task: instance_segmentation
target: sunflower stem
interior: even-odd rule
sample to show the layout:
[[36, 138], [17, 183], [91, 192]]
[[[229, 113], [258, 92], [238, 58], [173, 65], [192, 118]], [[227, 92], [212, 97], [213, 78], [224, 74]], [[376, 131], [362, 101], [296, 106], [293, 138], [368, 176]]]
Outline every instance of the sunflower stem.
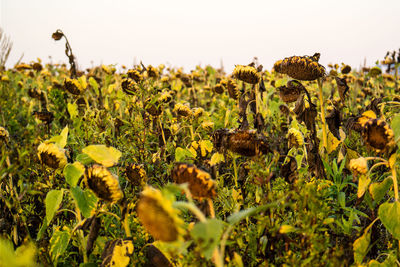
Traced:
[[207, 200], [210, 212], [210, 216], [211, 218], [215, 218], [215, 212], [213, 202], [211, 198], [208, 198]]
[[132, 236], [131, 233], [129, 226], [128, 215], [125, 215], [125, 217], [123, 223], [124, 228], [127, 238], [130, 238]]
[[321, 118], [323, 126], [322, 128], [323, 134], [323, 144], [325, 148], [325, 149], [329, 151], [327, 139], [327, 129], [325, 115], [325, 111], [323, 97], [323, 93], [322, 82], [321, 78], [318, 78], [319, 95], [319, 99], [321, 108]]
[[204, 214], [202, 213], [198, 207], [191, 203], [181, 201], [177, 201], [172, 205], [176, 208], [181, 208], [186, 209], [190, 211], [198, 218], [200, 222], [206, 222], [206, 218]]
[[[88, 262], [88, 258], [86, 252], [86, 244], [84, 238], [84, 234], [82, 230], [78, 230], [77, 232], [79, 243], [81, 244], [79, 247], [83, 255], [83, 259], [84, 263], [86, 263]], [[82, 221], [82, 219], [80, 211], [76, 203], [75, 207], [75, 211], [77, 220], [79, 225]]]

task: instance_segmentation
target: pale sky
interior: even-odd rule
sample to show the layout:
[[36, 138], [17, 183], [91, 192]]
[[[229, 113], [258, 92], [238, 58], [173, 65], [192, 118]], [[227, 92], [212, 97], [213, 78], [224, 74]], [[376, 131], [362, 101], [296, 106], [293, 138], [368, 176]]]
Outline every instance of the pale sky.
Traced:
[[326, 66], [329, 62], [338, 63], [344, 62], [358, 68], [367, 59], [367, 65], [373, 65], [377, 59], [382, 59], [387, 50], [398, 50], [400, 46], [400, 0], [381, 1], [361, 0], [357, 1], [347, 0], [326, 1], [316, 0], [298, 1], [294, 0], [266, 1], [249, 0], [245, 1], [218, 1], [144, 0], [140, 1], [114, 0], [72, 0], [68, 1], [48, 0], [0, 0], [0, 26], [13, 41], [13, 48], [7, 66], [13, 66], [23, 53], [23, 61], [28, 63], [38, 57], [47, 63], [52, 56], [52, 61], [69, 63], [64, 53], [64, 41], [54, 41], [50, 35], [59, 28], [67, 35], [81, 69], [100, 64], [116, 64], [131, 67], [135, 61], [155, 65], [164, 64], [183, 68], [188, 71], [198, 64], [219, 67], [222, 59], [225, 68], [228, 72], [232, 70], [235, 64], [249, 64], [256, 55], [267, 70], [271, 69], [275, 60], [294, 55], [311, 55], [315, 52], [321, 52], [320, 63]]

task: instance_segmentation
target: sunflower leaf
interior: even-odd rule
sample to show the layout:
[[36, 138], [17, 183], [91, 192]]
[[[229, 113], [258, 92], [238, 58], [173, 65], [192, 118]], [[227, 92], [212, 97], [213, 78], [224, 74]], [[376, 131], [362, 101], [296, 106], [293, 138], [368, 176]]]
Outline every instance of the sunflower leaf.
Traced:
[[120, 151], [115, 148], [106, 146], [104, 145], [90, 145], [81, 150], [83, 151], [82, 152], [86, 154], [91, 158], [98, 163], [99, 163], [106, 167], [111, 167], [117, 164], [118, 161], [122, 154]]
[[62, 201], [63, 197], [63, 189], [59, 190], [52, 190], [47, 193], [45, 201], [46, 211], [46, 215], [47, 225], [49, 225], [55, 213], [59, 207]]

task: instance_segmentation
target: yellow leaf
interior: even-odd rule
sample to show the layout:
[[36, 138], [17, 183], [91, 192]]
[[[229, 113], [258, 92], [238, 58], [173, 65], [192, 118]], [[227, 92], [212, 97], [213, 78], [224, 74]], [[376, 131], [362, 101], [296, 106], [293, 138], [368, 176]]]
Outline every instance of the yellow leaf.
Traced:
[[396, 153], [395, 153], [391, 155], [391, 158], [390, 156], [388, 163], [389, 161], [389, 166], [392, 170], [395, 165], [396, 161]]
[[338, 140], [329, 130], [328, 133], [328, 139], [327, 137], [328, 145], [327, 150], [328, 154], [333, 153], [331, 152], [335, 151], [338, 146], [342, 141]]
[[213, 166], [219, 163], [224, 161], [225, 159], [224, 160], [224, 155], [221, 153], [217, 152], [213, 154], [210, 161], [210, 165]]
[[363, 196], [369, 185], [371, 181], [371, 179], [366, 175], [361, 175], [359, 178], [358, 184], [357, 197], [360, 198]]
[[290, 225], [282, 225], [279, 230], [279, 233], [284, 234], [290, 233], [295, 231], [296, 229], [296, 228]]
[[209, 140], [201, 140], [200, 142], [199, 140], [200, 150], [201, 148], [201, 153], [202, 157], [205, 157], [207, 153], [207, 152], [211, 152], [213, 148], [213, 143]]
[[78, 81], [84, 90], [85, 89], [87, 88], [87, 80], [85, 75], [82, 76], [78, 78]]
[[110, 167], [115, 165], [118, 161], [122, 154], [120, 151], [112, 147], [108, 147], [104, 145], [90, 145], [83, 149], [82, 152], [86, 154], [91, 158], [98, 163], [99, 163], [106, 167]]
[[192, 154], [194, 159], [195, 158], [197, 157], [197, 153], [193, 146], [189, 148], [189, 150]]

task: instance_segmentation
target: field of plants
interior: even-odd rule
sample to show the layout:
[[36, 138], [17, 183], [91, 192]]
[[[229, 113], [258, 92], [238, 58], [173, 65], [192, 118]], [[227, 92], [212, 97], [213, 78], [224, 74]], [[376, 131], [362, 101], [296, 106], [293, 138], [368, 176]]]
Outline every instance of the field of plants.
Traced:
[[78, 69], [70, 44], [62, 31], [58, 30], [52, 36], [62, 50], [64, 43], [68, 64], [43, 63], [40, 59], [29, 63], [18, 62], [13, 68], [0, 68], [0, 266], [335, 266], [398, 266], [400, 254], [400, 206], [398, 188], [400, 121], [400, 96], [398, 71], [400, 64], [400, 51], [389, 52], [373, 66], [357, 69], [340, 62], [323, 66], [319, 63], [320, 54], [305, 56], [288, 56], [265, 68], [255, 57], [249, 65], [237, 65], [231, 74], [208, 65], [188, 71], [163, 65], [153, 66], [142, 63], [131, 68], [103, 65], [84, 70]]

